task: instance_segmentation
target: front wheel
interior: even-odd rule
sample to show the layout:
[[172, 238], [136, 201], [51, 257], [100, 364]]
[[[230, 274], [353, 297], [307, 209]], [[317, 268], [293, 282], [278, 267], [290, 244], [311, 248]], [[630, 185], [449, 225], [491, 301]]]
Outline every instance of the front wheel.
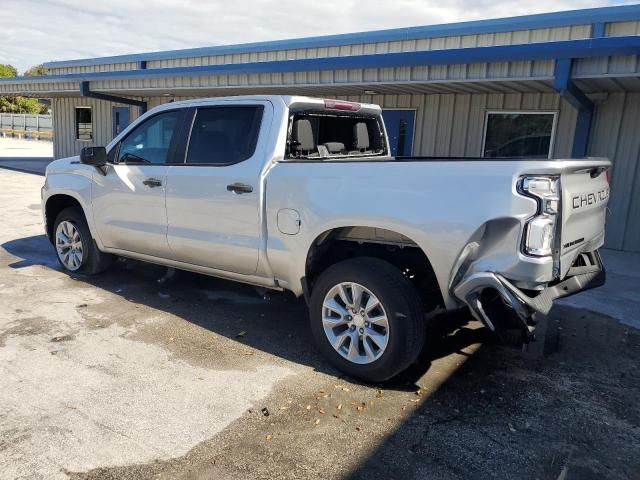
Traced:
[[402, 274], [397, 268], [385, 261], [374, 258], [362, 257], [341, 262], [332, 266], [321, 275], [313, 289], [310, 301], [310, 316], [312, 332], [319, 348], [331, 363], [349, 375], [370, 382], [386, 381], [406, 369], [418, 356], [425, 339], [425, 324], [423, 307], [415, 287]]
[[68, 272], [92, 275], [103, 271], [111, 262], [112, 256], [102, 252], [98, 249], [92, 237], [82, 209], [77, 207], [70, 207], [61, 211], [54, 224], [53, 241], [58, 260], [63, 268]]

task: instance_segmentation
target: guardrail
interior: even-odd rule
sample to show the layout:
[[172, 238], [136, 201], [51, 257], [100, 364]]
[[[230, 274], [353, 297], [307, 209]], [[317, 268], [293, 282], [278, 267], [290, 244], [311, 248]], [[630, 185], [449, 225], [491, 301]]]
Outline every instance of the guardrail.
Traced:
[[53, 132], [51, 115], [38, 115], [20, 114], [0, 113], [0, 137], [7, 137], [41, 139], [53, 140]]

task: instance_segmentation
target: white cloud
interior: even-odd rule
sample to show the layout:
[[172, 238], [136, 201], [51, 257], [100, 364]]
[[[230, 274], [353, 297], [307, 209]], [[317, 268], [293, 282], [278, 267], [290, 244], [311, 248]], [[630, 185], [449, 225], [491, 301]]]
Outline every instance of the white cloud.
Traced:
[[538, 0], [534, 2], [518, 2], [499, 0], [324, 0], [313, 2], [303, 2], [299, 0], [144, 0], [3, 0], [0, 12], [0, 63], [11, 63], [21, 71], [31, 66], [45, 61], [71, 59], [160, 50], [228, 44], [389, 28], [442, 23], [602, 6], [613, 3], [602, 0]]

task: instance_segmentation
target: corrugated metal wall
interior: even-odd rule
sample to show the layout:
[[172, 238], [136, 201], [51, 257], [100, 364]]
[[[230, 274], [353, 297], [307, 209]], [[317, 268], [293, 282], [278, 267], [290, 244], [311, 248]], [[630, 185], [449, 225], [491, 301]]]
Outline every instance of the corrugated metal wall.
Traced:
[[[417, 39], [411, 40], [384, 42], [352, 44], [330, 47], [292, 49], [247, 53], [201, 56], [161, 60], [152, 60], [147, 62], [147, 69], [187, 66], [233, 64], [242, 63], [343, 56], [382, 53], [418, 51], [519, 44], [589, 38], [591, 34], [591, 25], [576, 25], [572, 26], [493, 33]], [[50, 74], [84, 73], [106, 71], [138, 69], [137, 62], [52, 68]]]
[[211, 88], [233, 86], [248, 87], [293, 85], [350, 84], [364, 83], [368, 84], [401, 82], [440, 83], [448, 81], [516, 80], [550, 80], [554, 77], [554, 60], [539, 60], [537, 61], [525, 61], [454, 65], [359, 69], [277, 73], [168, 77], [96, 81], [92, 82], [92, 86], [96, 91], [101, 90], [115, 91], [128, 90], [187, 88]]
[[590, 155], [609, 157], [614, 163], [611, 181], [611, 197], [609, 205], [610, 214], [608, 218], [606, 244], [610, 248], [629, 251], [640, 251], [640, 93], [621, 93], [610, 93], [606, 100], [597, 103], [591, 137]]
[[416, 120], [414, 138], [414, 155], [427, 156], [481, 156], [485, 118], [486, 112], [492, 110], [511, 110], [552, 111], [558, 113], [553, 157], [566, 157], [570, 154], [576, 118], [575, 110], [568, 104], [560, 99], [559, 95], [550, 93], [524, 93], [522, 94], [443, 94], [421, 95], [383, 95], [338, 97], [345, 100], [376, 103], [385, 108], [412, 108], [416, 110]]
[[434, 50], [486, 46], [520, 44], [549, 41], [588, 38], [591, 33], [591, 25], [551, 28], [487, 34], [442, 37], [411, 40], [347, 45], [331, 47], [280, 50], [263, 52], [206, 56], [152, 61], [148, 62], [148, 68], [162, 68], [201, 65], [213, 65], [284, 60], [385, 53]]
[[[338, 97], [347, 100], [380, 104], [384, 108], [411, 108], [416, 110], [414, 154], [428, 156], [479, 156], [481, 152], [486, 110], [544, 110], [558, 112], [553, 156], [558, 157], [569, 157], [575, 126], [576, 114], [572, 107], [560, 99], [559, 95], [550, 93], [525, 93], [521, 94], [445, 94], [423, 95], [377, 95]], [[111, 111], [112, 103], [89, 99], [55, 99], [53, 104], [54, 126], [56, 132], [55, 153], [56, 158], [78, 154], [83, 145], [104, 145], [111, 140]], [[74, 122], [75, 106], [82, 105], [93, 106], [94, 141], [90, 143], [75, 140]], [[172, 100], [167, 97], [152, 97], [148, 99], [149, 109]], [[137, 108], [131, 108], [131, 120], [137, 117]], [[182, 100], [188, 97], [180, 97], [173, 100]]]
[[[78, 155], [83, 147], [105, 145], [112, 140], [112, 107], [120, 104], [87, 98], [57, 98], [52, 100], [52, 108], [54, 135], [54, 158], [61, 158]], [[80, 141], [75, 139], [75, 110], [76, 106], [92, 106], [93, 141]], [[130, 115], [137, 115], [137, 108], [130, 107]]]
[[[486, 111], [491, 110], [538, 110], [558, 112], [553, 156], [557, 158], [569, 157], [575, 128], [576, 114], [574, 109], [554, 93], [525, 93], [521, 94], [458, 94], [408, 95], [374, 95], [338, 97], [345, 100], [378, 103], [384, 108], [405, 108], [417, 110], [414, 137], [414, 155], [435, 156], [479, 156], [481, 152]], [[607, 230], [607, 248], [640, 252], [640, 192], [640, 93], [612, 93], [605, 100], [597, 103], [589, 154], [593, 156], [604, 156], [613, 159], [612, 195]], [[65, 98], [54, 99], [52, 105], [55, 134], [54, 155], [58, 158], [79, 154], [81, 148], [90, 145], [106, 145], [112, 138], [111, 110], [113, 103], [90, 99]], [[74, 122], [75, 106], [93, 106], [94, 142], [83, 142], [75, 140]], [[149, 108], [171, 101], [169, 97], [152, 97], [147, 99]], [[131, 121], [138, 116], [138, 109], [130, 107]], [[184, 100], [188, 97], [178, 97], [175, 101]]]
[[43, 97], [47, 96], [51, 92], [71, 92], [75, 93], [79, 91], [79, 82], [73, 82], [61, 81], [59, 82], [31, 82], [27, 84], [19, 83], [0, 82], [0, 94], [24, 94], [25, 91], [36, 95], [40, 92], [44, 92]]
[[121, 63], [104, 64], [80, 66], [54, 68], [49, 68], [49, 74], [54, 75], [59, 75], [75, 73], [103, 72], [129, 70], [134, 70], [139, 68], [138, 62], [125, 62]]

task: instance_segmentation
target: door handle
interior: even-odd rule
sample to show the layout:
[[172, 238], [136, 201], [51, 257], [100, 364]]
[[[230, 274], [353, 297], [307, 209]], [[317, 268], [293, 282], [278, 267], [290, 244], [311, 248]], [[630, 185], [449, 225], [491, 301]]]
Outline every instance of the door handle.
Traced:
[[253, 191], [253, 187], [250, 185], [245, 184], [241, 183], [232, 183], [234, 184], [227, 185], [227, 191], [233, 192], [237, 194], [247, 193], [251, 193]]
[[148, 178], [142, 182], [144, 185], [150, 188], [153, 188], [162, 186], [162, 181], [154, 178]]

